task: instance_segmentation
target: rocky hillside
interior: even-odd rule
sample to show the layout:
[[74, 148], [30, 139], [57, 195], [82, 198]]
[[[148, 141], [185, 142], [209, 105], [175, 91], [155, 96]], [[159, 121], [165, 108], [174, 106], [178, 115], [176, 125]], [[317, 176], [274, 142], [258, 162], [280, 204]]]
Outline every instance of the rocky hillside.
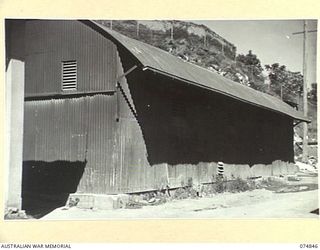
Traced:
[[147, 21], [125, 20], [96, 20], [100, 23], [127, 36], [147, 43], [164, 50], [184, 60], [217, 72], [222, 75], [228, 78], [245, 85], [250, 86], [250, 82], [264, 83], [264, 78], [254, 76], [251, 68], [241, 62], [236, 60], [236, 46], [229, 42], [207, 27], [203, 25], [199, 25], [191, 22], [177, 21]]

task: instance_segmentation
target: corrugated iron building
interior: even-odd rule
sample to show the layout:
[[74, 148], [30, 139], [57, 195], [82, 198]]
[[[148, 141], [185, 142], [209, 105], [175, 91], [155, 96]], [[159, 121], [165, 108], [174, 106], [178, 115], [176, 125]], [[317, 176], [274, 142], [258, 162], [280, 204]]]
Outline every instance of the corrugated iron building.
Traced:
[[[72, 192], [107, 194], [137, 192], [160, 188], [166, 185], [179, 185], [179, 181], [192, 177], [199, 182], [207, 182], [213, 171], [205, 163], [222, 161], [231, 164], [243, 164], [270, 163], [275, 160], [293, 161], [293, 120], [308, 121], [300, 113], [278, 99], [233, 82], [215, 73], [183, 61], [159, 49], [121, 35], [92, 21], [28, 20], [25, 24], [25, 97], [23, 167], [23, 194], [25, 207], [30, 206], [32, 198], [36, 199], [46, 195], [67, 197]], [[176, 168], [178, 164], [186, 164], [185, 168]], [[199, 167], [186, 166], [197, 163]]]

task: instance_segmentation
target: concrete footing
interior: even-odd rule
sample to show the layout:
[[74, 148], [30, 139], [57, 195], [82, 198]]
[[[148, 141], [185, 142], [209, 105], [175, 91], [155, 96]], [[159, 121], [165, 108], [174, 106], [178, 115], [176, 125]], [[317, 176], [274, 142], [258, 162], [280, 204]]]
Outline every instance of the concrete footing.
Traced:
[[66, 205], [70, 203], [75, 203], [78, 208], [89, 209], [100, 209], [104, 210], [113, 209], [117, 209], [124, 208], [127, 203], [128, 203], [129, 199], [129, 195], [125, 194], [110, 195], [96, 194], [87, 194], [75, 193], [70, 195]]

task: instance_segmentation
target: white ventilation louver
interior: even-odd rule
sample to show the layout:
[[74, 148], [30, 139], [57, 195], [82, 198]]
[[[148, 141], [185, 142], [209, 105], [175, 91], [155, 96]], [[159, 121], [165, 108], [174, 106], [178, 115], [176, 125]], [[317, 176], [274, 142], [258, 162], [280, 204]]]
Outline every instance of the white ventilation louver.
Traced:
[[67, 61], [63, 61], [62, 64], [62, 90], [65, 91], [77, 90], [77, 62], [74, 60], [71, 60]]

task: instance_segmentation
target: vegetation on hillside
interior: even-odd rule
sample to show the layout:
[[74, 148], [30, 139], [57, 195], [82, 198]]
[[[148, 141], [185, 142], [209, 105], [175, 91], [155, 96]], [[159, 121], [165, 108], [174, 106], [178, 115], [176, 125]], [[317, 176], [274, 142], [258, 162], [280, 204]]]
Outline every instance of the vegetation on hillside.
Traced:
[[297, 102], [297, 97], [301, 95], [303, 91], [303, 75], [299, 72], [292, 72], [286, 69], [285, 65], [280, 66], [278, 63], [275, 63], [271, 65], [265, 65], [266, 70], [268, 71], [268, 75], [270, 80], [270, 88], [273, 94], [281, 97], [284, 101]]

